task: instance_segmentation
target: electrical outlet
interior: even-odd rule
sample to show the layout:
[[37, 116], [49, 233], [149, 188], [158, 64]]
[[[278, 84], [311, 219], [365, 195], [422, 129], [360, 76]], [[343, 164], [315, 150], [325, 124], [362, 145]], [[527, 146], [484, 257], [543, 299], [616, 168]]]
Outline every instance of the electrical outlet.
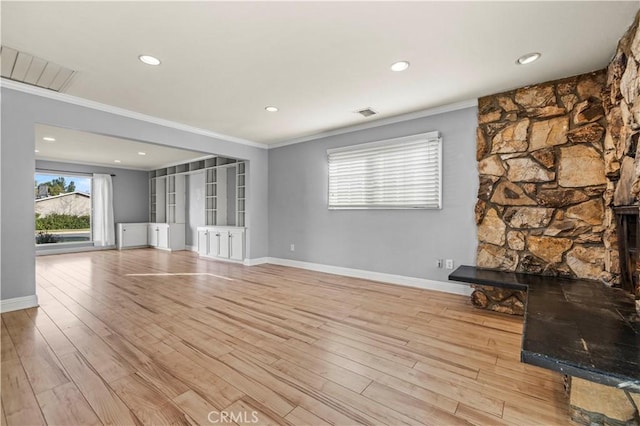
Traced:
[[293, 251], [291, 252], [295, 251], [295, 244], [290, 244], [290, 251]]
[[436, 265], [437, 263], [437, 268], [443, 268], [443, 259], [437, 259]]
[[454, 263], [453, 259], [446, 259], [445, 264], [446, 269], [452, 270], [453, 268], [454, 270]]

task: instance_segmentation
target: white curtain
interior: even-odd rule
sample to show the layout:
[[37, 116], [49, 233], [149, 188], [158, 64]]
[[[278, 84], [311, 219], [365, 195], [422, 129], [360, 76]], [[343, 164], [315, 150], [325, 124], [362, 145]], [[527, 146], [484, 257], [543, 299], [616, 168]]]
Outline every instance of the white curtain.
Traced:
[[115, 245], [115, 230], [113, 208], [113, 192], [111, 175], [106, 174], [93, 174], [93, 190], [92, 197], [93, 205], [92, 228], [94, 245], [103, 247]]

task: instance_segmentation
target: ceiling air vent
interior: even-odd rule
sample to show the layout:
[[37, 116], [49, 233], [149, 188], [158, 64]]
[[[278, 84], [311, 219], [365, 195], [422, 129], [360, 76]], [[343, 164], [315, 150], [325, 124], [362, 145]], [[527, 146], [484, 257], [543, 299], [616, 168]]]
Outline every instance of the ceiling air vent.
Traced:
[[370, 108], [366, 108], [361, 110], [356, 111], [356, 112], [366, 118], [377, 114], [377, 112]]
[[72, 70], [21, 51], [4, 46], [0, 46], [1, 77], [24, 83], [37, 86], [59, 92], [66, 88], [76, 72]]

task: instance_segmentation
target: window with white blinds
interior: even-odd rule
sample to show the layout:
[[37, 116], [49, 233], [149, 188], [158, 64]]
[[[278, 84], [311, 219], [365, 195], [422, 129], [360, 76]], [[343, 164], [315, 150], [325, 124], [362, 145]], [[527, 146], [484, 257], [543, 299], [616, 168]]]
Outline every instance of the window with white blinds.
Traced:
[[441, 209], [441, 172], [442, 156], [441, 139], [437, 131], [431, 133], [328, 150], [329, 178], [329, 190], [328, 203], [329, 209]]

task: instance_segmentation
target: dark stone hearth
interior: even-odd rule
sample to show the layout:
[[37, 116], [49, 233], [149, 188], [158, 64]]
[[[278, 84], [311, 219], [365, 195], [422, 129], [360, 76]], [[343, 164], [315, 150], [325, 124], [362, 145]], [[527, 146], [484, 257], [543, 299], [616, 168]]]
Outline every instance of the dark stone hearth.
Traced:
[[450, 280], [483, 286], [498, 287], [505, 289], [527, 291], [527, 299], [521, 358], [524, 362], [605, 385], [624, 388], [634, 385], [640, 387], [640, 322], [632, 295], [622, 290], [610, 288], [601, 283], [587, 280], [552, 277], [487, 270], [469, 266], [461, 266], [449, 276]]

